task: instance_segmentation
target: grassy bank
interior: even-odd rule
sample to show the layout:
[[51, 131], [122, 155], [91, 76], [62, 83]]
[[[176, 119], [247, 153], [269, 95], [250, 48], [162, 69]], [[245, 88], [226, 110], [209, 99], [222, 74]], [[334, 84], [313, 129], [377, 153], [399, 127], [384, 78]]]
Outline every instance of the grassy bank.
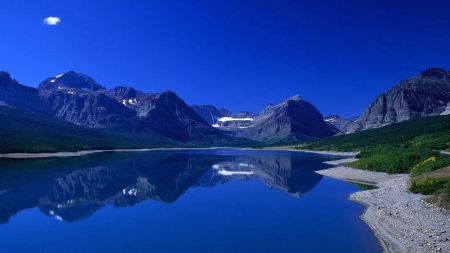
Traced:
[[415, 193], [420, 193], [425, 194], [434, 195], [426, 200], [428, 201], [437, 204], [437, 205], [450, 210], [450, 167], [444, 167], [446, 168], [439, 169], [432, 172], [426, 173], [416, 177], [413, 177], [411, 185], [410, 190]]
[[410, 173], [413, 178], [421, 175], [425, 175], [420, 181], [413, 181], [411, 188], [415, 192], [429, 194], [431, 183], [433, 189], [432, 194], [444, 191], [448, 184], [445, 178], [441, 179], [427, 179], [427, 174], [450, 165], [450, 155], [442, 154], [436, 150], [448, 150], [450, 147], [450, 116], [436, 116], [412, 120], [375, 129], [363, 131], [351, 134], [310, 141], [306, 142], [298, 147], [300, 149], [306, 149], [320, 151], [361, 151], [357, 156], [358, 161], [346, 164], [346, 166], [366, 170], [385, 172], [392, 174], [399, 173]]

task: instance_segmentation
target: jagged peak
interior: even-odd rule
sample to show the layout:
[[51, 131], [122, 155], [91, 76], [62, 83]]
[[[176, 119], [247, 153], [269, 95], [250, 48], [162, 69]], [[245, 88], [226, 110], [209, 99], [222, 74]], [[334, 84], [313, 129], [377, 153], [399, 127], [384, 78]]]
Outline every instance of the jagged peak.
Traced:
[[157, 97], [168, 97], [179, 98], [177, 94], [174, 92], [170, 90], [165, 90], [161, 91], [161, 92], [157, 94]]
[[298, 94], [296, 95], [291, 97], [280, 102], [281, 103], [275, 104], [275, 105], [271, 103], [258, 114], [263, 115], [267, 115], [273, 113], [273, 111], [277, 108], [281, 106], [286, 106], [286, 104], [290, 101], [297, 101], [297, 102], [302, 100], [302, 98]]
[[76, 73], [75, 71], [71, 70], [59, 76], [61, 77], [78, 78], [83, 78], [88, 80], [96, 84], [98, 84], [95, 80], [86, 74], [79, 72], [81, 73]]
[[77, 73], [72, 70], [64, 73], [53, 77], [48, 78], [43, 82], [39, 85], [39, 89], [53, 90], [54, 89], [61, 86], [70, 88], [83, 89], [88, 89], [92, 91], [105, 90], [106, 88], [102, 86], [89, 76], [83, 73]]
[[133, 91], [137, 91], [132, 87], [121, 86], [117, 86], [113, 88], [114, 91], [118, 92]]
[[420, 75], [423, 76], [431, 77], [444, 80], [450, 80], [450, 72], [446, 70], [439, 68], [432, 68], [422, 71]]
[[338, 115], [334, 114], [330, 115], [327, 116], [323, 118], [325, 119], [341, 119], [343, 118]]
[[170, 90], [164, 90], [159, 93], [160, 95], [167, 94], [175, 94], [176, 96], [176, 93]]
[[15, 79], [11, 78], [11, 76], [8, 72], [4, 71], [0, 71], [0, 85], [3, 86], [10, 85], [15, 86], [20, 85], [18, 86], [22, 86], [26, 88], [32, 88], [21, 84]]
[[289, 98], [282, 101], [283, 104], [283, 102], [292, 101], [298, 101], [302, 100], [301, 96], [298, 94], [295, 95]]
[[10, 74], [8, 72], [4, 71], [0, 71], [0, 76], [6, 76], [10, 78]]
[[296, 94], [296, 95], [288, 99], [291, 100], [302, 100], [301, 96], [298, 94]]
[[59, 78], [68, 73], [71, 72], [76, 73], [73, 71], [68, 71], [70, 72], [66, 72], [59, 75], [55, 76], [55, 78]]
[[214, 109], [218, 109], [214, 106], [209, 104], [205, 105], [200, 105], [192, 104], [191, 107], [205, 108], [209, 108], [209, 109], [213, 108]]
[[12, 81], [11, 77], [9, 73], [4, 71], [0, 71], [0, 83], [7, 83], [11, 81]]

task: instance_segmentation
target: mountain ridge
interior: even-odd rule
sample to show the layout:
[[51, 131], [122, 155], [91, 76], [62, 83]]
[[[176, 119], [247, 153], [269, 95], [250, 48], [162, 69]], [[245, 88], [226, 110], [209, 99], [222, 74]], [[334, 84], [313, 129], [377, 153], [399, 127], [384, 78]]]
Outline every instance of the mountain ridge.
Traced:
[[[225, 131], [234, 136], [245, 138], [267, 143], [292, 142], [302, 141], [308, 139], [330, 136], [335, 134], [339, 131], [333, 126], [326, 124], [321, 113], [310, 103], [302, 99], [299, 94], [275, 104], [270, 104], [259, 113], [255, 114], [243, 111], [236, 115], [218, 118], [221, 114], [216, 113], [220, 110], [210, 105], [202, 107], [210, 109], [206, 114], [209, 118], [212, 114], [216, 119], [208, 122], [216, 122], [213, 126]], [[194, 106], [200, 115], [205, 115], [204, 111], [201, 111], [202, 106]], [[212, 112], [216, 112], [215, 116]]]
[[405, 121], [411, 119], [422, 117], [439, 115], [445, 111], [450, 101], [450, 72], [439, 68], [431, 68], [421, 72], [418, 76], [416, 76], [402, 80], [396, 85], [379, 95], [365, 108], [363, 113], [346, 127], [343, 130], [344, 133], [351, 133], [357, 131], [381, 127], [391, 124]]
[[234, 145], [248, 139], [270, 145], [278, 143], [295, 142], [335, 135], [340, 132], [347, 133], [380, 127], [414, 118], [430, 116], [450, 113], [450, 72], [439, 68], [431, 68], [422, 71], [419, 75], [403, 80], [375, 98], [360, 116], [350, 119], [344, 119], [336, 115], [324, 117], [312, 104], [297, 94], [276, 104], [270, 104], [256, 114], [244, 110], [234, 115], [229, 110], [222, 108], [218, 109], [212, 105], [188, 105], [174, 91], [166, 90], [156, 93], [145, 93], [132, 87], [117, 86], [109, 90], [85, 74], [69, 71], [62, 74], [44, 79], [39, 85], [37, 89], [20, 84], [6, 72], [0, 72], [0, 105], [20, 108], [24, 110], [53, 116], [58, 119], [93, 128], [105, 128], [135, 134], [161, 135], [179, 143], [207, 145]]
[[146, 93], [137, 90], [132, 87], [117, 86], [112, 89], [107, 89], [85, 74], [80, 74], [70, 71], [56, 77], [46, 78], [39, 86], [40, 96], [52, 110], [55, 117], [77, 124], [93, 127], [103, 127], [120, 129], [133, 133], [156, 132], [177, 141], [185, 143], [189, 142], [198, 143], [214, 143], [216, 139], [227, 139], [227, 137], [207, 124], [200, 116], [172, 91], [166, 90], [159, 93]]

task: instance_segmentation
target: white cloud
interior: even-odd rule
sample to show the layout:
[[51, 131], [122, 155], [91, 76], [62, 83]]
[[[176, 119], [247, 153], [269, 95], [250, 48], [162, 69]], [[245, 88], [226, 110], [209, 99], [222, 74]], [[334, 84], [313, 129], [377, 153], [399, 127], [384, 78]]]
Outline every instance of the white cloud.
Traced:
[[51, 16], [44, 19], [44, 24], [49, 25], [56, 25], [60, 22], [61, 22], [60, 18], [58, 17], [53, 17]]

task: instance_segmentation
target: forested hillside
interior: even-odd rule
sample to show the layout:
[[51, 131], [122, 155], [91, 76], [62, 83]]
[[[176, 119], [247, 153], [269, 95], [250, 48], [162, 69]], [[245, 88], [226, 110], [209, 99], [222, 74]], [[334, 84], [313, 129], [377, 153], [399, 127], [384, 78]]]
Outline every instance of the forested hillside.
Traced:
[[73, 151], [97, 149], [132, 148], [141, 148], [164, 147], [181, 146], [182, 144], [161, 136], [154, 134], [146, 134], [138, 135], [109, 131], [102, 129], [90, 128], [79, 126], [42, 114], [29, 112], [14, 108], [4, 106], [0, 106], [0, 130], [2, 138], [0, 138], [0, 153], [26, 152], [30, 153], [43, 152], [50, 152]]
[[450, 156], [441, 154], [436, 150], [447, 150], [450, 146], [450, 116], [436, 116], [412, 120], [375, 129], [358, 132], [351, 134], [338, 136], [310, 141], [299, 147], [300, 149], [319, 150], [348, 151], [361, 151], [357, 158], [361, 159], [348, 165], [357, 168], [378, 171], [384, 171], [390, 173], [410, 173], [414, 176], [438, 169], [450, 164]]
[[346, 164], [346, 166], [367, 170], [380, 171], [390, 173], [411, 173], [412, 181], [410, 188], [412, 192], [426, 194], [435, 194], [430, 200], [445, 208], [450, 208], [450, 170], [445, 167], [450, 165], [450, 155], [438, 152], [450, 148], [450, 116], [436, 116], [412, 120], [376, 129], [311, 141], [296, 148], [315, 150], [352, 151], [361, 151], [357, 156], [358, 161]]

